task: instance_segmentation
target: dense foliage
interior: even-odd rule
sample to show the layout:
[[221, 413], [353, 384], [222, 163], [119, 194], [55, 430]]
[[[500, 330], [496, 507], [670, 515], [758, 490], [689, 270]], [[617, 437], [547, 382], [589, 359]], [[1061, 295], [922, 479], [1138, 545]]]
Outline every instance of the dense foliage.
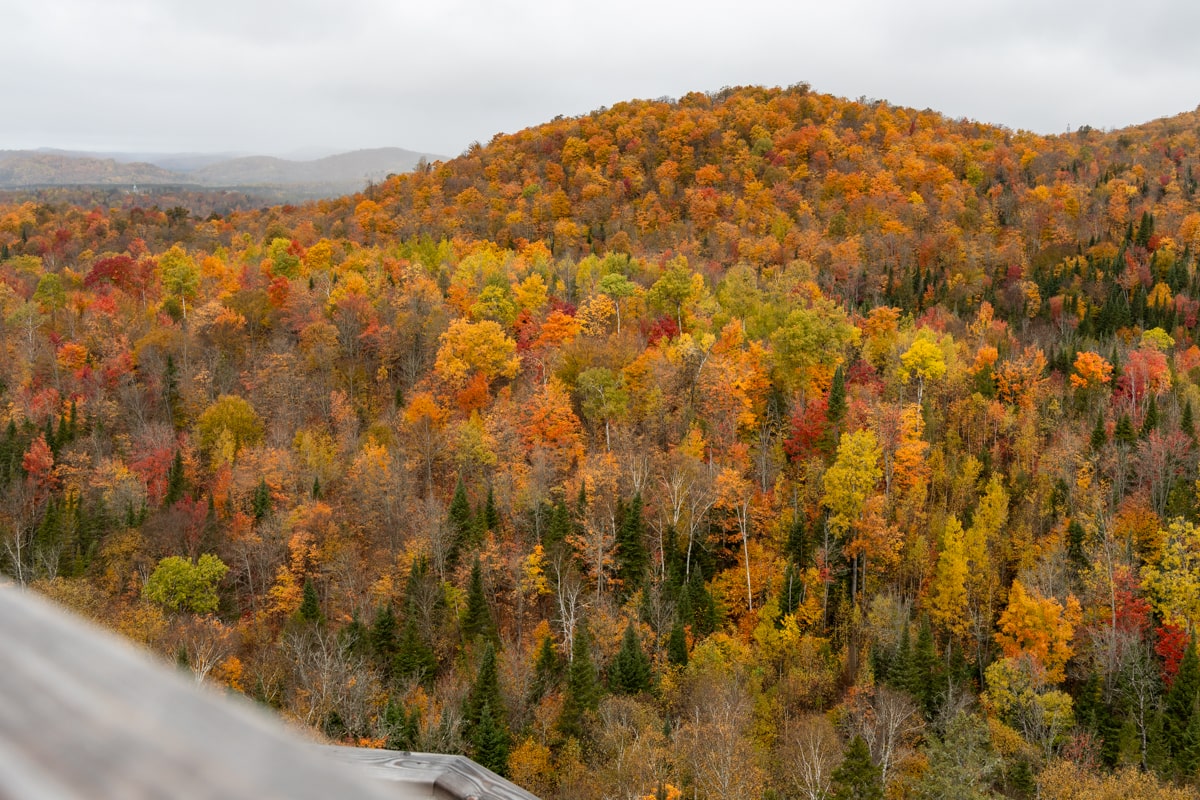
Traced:
[[628, 103], [514, 134], [338, 201], [223, 213], [13, 200], [0, 205], [0, 544], [6, 573], [339, 741], [468, 754], [546, 797], [1186, 797], [1200, 777], [1200, 664], [1192, 637], [1200, 612], [1200, 540], [1195, 409], [1200, 408], [1198, 113], [1124, 130], [1042, 137], [872, 102], [838, 100], [797, 86]]

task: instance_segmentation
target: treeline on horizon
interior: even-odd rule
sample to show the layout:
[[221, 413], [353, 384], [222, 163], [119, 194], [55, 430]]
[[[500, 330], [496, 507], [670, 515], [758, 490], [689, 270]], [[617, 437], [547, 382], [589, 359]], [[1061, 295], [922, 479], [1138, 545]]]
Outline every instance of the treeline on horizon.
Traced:
[[1193, 797], [1200, 774], [1200, 664], [1192, 637], [1200, 606], [1196, 413], [1200, 411], [1198, 113], [1118, 131], [1043, 137], [878, 103], [844, 101], [796, 85], [625, 103], [513, 134], [336, 201], [232, 211], [185, 196], [165, 210], [82, 195], [0, 199], [0, 565], [6, 573], [191, 669], [344, 743], [467, 754], [543, 797]]

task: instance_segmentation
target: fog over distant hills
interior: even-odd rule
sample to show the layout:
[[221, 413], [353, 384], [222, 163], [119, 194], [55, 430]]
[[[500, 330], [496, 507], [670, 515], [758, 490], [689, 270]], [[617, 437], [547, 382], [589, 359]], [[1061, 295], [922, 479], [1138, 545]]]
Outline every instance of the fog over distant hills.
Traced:
[[309, 160], [299, 160], [255, 155], [188, 153], [94, 153], [48, 149], [0, 151], [0, 189], [16, 189], [55, 186], [181, 185], [220, 188], [268, 187], [288, 190], [297, 197], [307, 198], [339, 195], [358, 191], [370, 182], [383, 180], [387, 175], [410, 171], [423, 159], [433, 161], [442, 157], [393, 147], [351, 151]]

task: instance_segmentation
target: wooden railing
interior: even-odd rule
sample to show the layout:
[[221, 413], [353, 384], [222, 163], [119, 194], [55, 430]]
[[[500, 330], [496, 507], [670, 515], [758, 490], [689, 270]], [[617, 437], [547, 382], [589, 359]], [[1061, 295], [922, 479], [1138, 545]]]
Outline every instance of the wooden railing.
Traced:
[[127, 643], [14, 586], [0, 584], [0, 797], [30, 800], [133, 800], [137, 798], [222, 798], [254, 800], [269, 798], [376, 800], [417, 797], [492, 800], [537, 800], [533, 796], [464, 757], [318, 746], [304, 740], [266, 712], [250, 704], [202, 688]]

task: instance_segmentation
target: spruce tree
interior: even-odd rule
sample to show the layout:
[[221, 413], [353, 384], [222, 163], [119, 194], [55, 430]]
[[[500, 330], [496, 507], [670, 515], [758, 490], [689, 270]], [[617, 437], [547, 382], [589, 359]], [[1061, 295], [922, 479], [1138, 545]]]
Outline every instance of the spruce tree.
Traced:
[[303, 599], [298, 611], [298, 616], [302, 621], [310, 623], [320, 623], [323, 619], [318, 594], [314, 584], [311, 579], [306, 579], [303, 588]]
[[609, 685], [613, 693], [631, 695], [649, 691], [651, 683], [651, 665], [648, 657], [643, 650], [641, 642], [631, 621], [627, 626], [623, 638], [621, 647], [614, 660], [610, 675]]
[[1068, 548], [1068, 556], [1077, 569], [1082, 570], [1087, 566], [1087, 559], [1084, 547], [1085, 532], [1081, 524], [1076, 520], [1072, 520], [1068, 526], [1067, 532]]
[[1174, 758], [1181, 752], [1185, 734], [1195, 714], [1196, 705], [1200, 698], [1200, 659], [1198, 655], [1194, 637], [1189, 643], [1180, 662], [1179, 668], [1164, 699], [1163, 706], [1163, 740], [1170, 755]]
[[176, 449], [172, 463], [168, 470], [167, 477], [167, 484], [163, 502], [164, 507], [170, 507], [183, 498], [187, 488], [186, 478], [181, 451]]
[[530, 703], [537, 703], [546, 693], [558, 683], [561, 673], [559, 658], [550, 635], [542, 636], [541, 643], [535, 660], [534, 675], [530, 690]]
[[398, 628], [396, 619], [390, 603], [385, 603], [377, 609], [368, 634], [368, 648], [373, 661], [385, 680], [390, 681], [393, 675], [398, 644], [397, 634]]
[[571, 533], [571, 523], [569, 510], [565, 502], [561, 498], [554, 501], [549, 521], [543, 536], [543, 544], [546, 549], [550, 549], [556, 543], [564, 542]]
[[682, 618], [678, 615], [668, 637], [667, 651], [668, 661], [671, 665], [686, 666], [688, 662], [688, 654], [686, 634]]
[[500, 692], [495, 648], [490, 642], [484, 651], [476, 679], [464, 701], [463, 714], [465, 737], [472, 745], [474, 760], [500, 774], [506, 774], [508, 749], [511, 745], [511, 736], [508, 732], [505, 709]]
[[1190, 400], [1186, 400], [1180, 417], [1179, 428], [1194, 444], [1196, 437], [1192, 406]]
[[486, 531], [499, 532], [500, 528], [500, 516], [495, 501], [493, 489], [489, 484], [484, 511], [482, 516], [484, 529]]
[[883, 800], [883, 788], [880, 768], [873, 763], [866, 743], [861, 736], [856, 735], [850, 742], [842, 762], [832, 773], [829, 797], [833, 800]]
[[406, 616], [400, 635], [395, 661], [395, 672], [398, 676], [412, 678], [427, 685], [437, 673], [437, 658], [432, 648], [422, 635], [417, 625], [414, 612], [410, 611]]
[[1117, 444], [1128, 447], [1136, 441], [1136, 435], [1134, 431], [1130, 417], [1127, 413], [1122, 413], [1118, 419], [1114, 431], [1114, 439]]
[[495, 632], [490, 609], [488, 605], [484, 591], [481, 566], [477, 557], [473, 565], [469, 581], [467, 595], [467, 604], [462, 623], [462, 630], [467, 637], [482, 636], [486, 638], [492, 638]]
[[628, 507], [620, 507], [620, 516], [616, 536], [617, 577], [620, 582], [620, 596], [622, 600], [626, 599], [637, 591], [641, 586], [649, 563], [649, 559], [644, 540], [644, 525], [642, 517], [643, 504], [640, 492], [633, 497]]
[[403, 706], [392, 698], [385, 708], [384, 719], [386, 735], [385, 740], [385, 747], [390, 750], [411, 751], [416, 747], [419, 734], [419, 711], [415, 708], [406, 714]]
[[557, 727], [564, 736], [583, 739], [585, 732], [585, 719], [589, 712], [594, 712], [598, 706], [600, 693], [595, 669], [590, 654], [590, 638], [586, 623], [580, 623], [577, 627], [572, 649], [572, 658], [568, 670], [564, 700]]
[[270, 491], [263, 477], [262, 476], [255, 490], [252, 502], [252, 509], [256, 521], [260, 521], [270, 514], [272, 507], [272, 501]]
[[1107, 443], [1107, 433], [1103, 413], [1097, 415], [1096, 423], [1091, 434], [1090, 445], [1093, 452], [1098, 452], [1102, 450]]
[[448, 518], [452, 539], [450, 549], [450, 562], [454, 562], [460, 549], [469, 543], [473, 537], [472, 512], [461, 477], [457, 482], [452, 500], [448, 512]]

